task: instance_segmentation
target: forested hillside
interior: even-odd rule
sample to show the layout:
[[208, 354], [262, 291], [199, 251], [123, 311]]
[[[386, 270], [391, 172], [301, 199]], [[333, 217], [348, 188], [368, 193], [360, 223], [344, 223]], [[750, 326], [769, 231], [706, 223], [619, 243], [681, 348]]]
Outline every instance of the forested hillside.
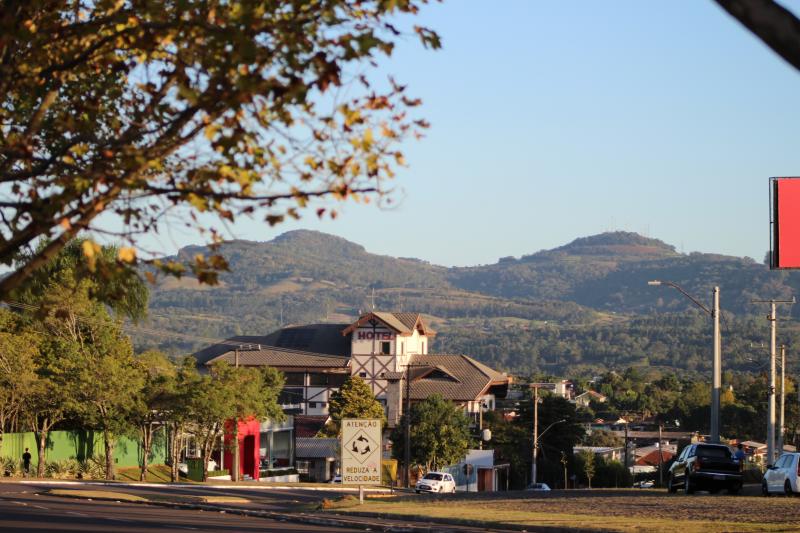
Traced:
[[[679, 254], [672, 245], [632, 233], [614, 232], [578, 239], [562, 247], [516, 258], [503, 258], [493, 265], [450, 269], [414, 259], [375, 255], [344, 239], [313, 231], [290, 231], [268, 242], [231, 241], [222, 247], [231, 267], [216, 287], [200, 286], [192, 279], [164, 279], [153, 289], [147, 335], [140, 330], [135, 335], [139, 346], [159, 346], [176, 354], [194, 350], [208, 342], [203, 338], [266, 334], [284, 324], [351, 320], [374, 303], [377, 309], [415, 311], [426, 313], [440, 333], [434, 346], [437, 351], [464, 352], [502, 369], [520, 373], [539, 371], [557, 372], [567, 367], [593, 370], [646, 364], [679, 368], [691, 372], [707, 372], [710, 323], [687, 299], [671, 288], [647, 286], [648, 279], [673, 280], [706, 303], [715, 284], [721, 286], [725, 322], [724, 341], [728, 364], [744, 371], [758, 369], [746, 359], [760, 355], [750, 346], [767, 340], [766, 306], [750, 303], [752, 299], [789, 298], [800, 286], [800, 274], [772, 271], [752, 259], [699, 253]], [[178, 257], [191, 257], [200, 250], [191, 246], [182, 250]], [[780, 325], [789, 344], [790, 323]], [[800, 311], [784, 307], [783, 317]]]

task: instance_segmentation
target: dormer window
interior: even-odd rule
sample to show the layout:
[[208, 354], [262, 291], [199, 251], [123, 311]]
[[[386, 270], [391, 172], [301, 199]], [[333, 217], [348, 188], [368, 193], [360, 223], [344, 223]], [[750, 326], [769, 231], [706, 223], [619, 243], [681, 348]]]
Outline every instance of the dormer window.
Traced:
[[381, 354], [388, 355], [391, 353], [391, 342], [387, 341], [383, 341], [382, 343], [381, 341]]

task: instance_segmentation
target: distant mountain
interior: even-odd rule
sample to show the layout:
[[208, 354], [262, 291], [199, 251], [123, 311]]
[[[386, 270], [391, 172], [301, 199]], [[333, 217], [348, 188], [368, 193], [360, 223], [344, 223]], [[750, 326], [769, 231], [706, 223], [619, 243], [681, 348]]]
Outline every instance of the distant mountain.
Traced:
[[[627, 232], [612, 232], [581, 238], [560, 247], [516, 258], [504, 257], [494, 264], [473, 267], [447, 268], [416, 259], [376, 255], [347, 240], [319, 232], [301, 230], [288, 232], [268, 242], [230, 241], [221, 247], [231, 269], [216, 287], [200, 286], [192, 279], [165, 279], [153, 290], [151, 300], [151, 329], [183, 333], [184, 337], [138, 337], [140, 346], [160, 346], [172, 351], [186, 351], [199, 347], [203, 342], [189, 343], [184, 336], [215, 338], [236, 335], [265, 335], [282, 324], [349, 320], [373, 305], [384, 310], [412, 310], [429, 314], [441, 333], [436, 341], [441, 349], [460, 350], [507, 369], [540, 368], [542, 364], [565, 365], [576, 361], [606, 365], [625, 360], [653, 362], [651, 351], [626, 338], [631, 327], [647, 331], [670, 319], [668, 314], [693, 309], [693, 304], [672, 288], [647, 286], [650, 279], [675, 281], [702, 301], [709, 302], [713, 285], [720, 285], [724, 316], [761, 316], [766, 310], [762, 304], [751, 304], [752, 299], [788, 298], [800, 289], [800, 274], [773, 271], [751, 259], [702, 253], [682, 254], [662, 241]], [[681, 353], [694, 353], [700, 359], [693, 366], [702, 370], [702, 341], [695, 337], [691, 351], [668, 331], [656, 349], [660, 364], [691, 366], [681, 359]], [[594, 341], [584, 345], [584, 339], [602, 337], [605, 331], [617, 336], [605, 346]], [[200, 247], [186, 247], [177, 256], [188, 257], [205, 250]], [[702, 319], [693, 326], [700, 337], [705, 333]], [[566, 342], [564, 328], [571, 328]]]

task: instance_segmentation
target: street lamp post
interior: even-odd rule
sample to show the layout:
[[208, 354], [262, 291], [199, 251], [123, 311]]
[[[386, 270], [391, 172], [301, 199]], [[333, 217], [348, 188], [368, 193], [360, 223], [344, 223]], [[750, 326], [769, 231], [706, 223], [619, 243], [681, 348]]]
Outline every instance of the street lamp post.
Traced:
[[648, 285], [655, 286], [666, 285], [676, 289], [680, 292], [712, 318], [713, 322], [713, 351], [712, 374], [712, 391], [710, 425], [710, 438], [711, 442], [718, 443], [720, 439], [720, 405], [721, 383], [721, 347], [720, 324], [720, 290], [718, 286], [713, 287], [713, 305], [711, 310], [689, 294], [682, 288], [678, 285], [669, 281], [653, 280], [648, 282]]
[[537, 464], [536, 464], [538, 445], [538, 439], [542, 437], [550, 429], [554, 426], [560, 423], [566, 422], [566, 419], [562, 419], [552, 423], [543, 431], [538, 436], [534, 433], [533, 465], [532, 469], [533, 479], [532, 483], [537, 483]]
[[775, 427], [776, 419], [775, 393], [776, 395], [776, 344], [777, 314], [776, 304], [781, 303], [790, 304], [794, 304], [796, 300], [794, 297], [790, 300], [753, 300], [752, 303], [770, 303], [770, 314], [767, 318], [770, 322], [770, 373], [768, 393], [767, 447], [767, 464], [772, 466], [777, 458]]

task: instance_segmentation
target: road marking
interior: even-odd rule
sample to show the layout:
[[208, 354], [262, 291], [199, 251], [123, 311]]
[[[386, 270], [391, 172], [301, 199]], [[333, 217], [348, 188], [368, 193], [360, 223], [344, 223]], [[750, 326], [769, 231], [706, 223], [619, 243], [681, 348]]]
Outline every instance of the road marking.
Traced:
[[83, 517], [87, 517], [88, 515], [86, 514], [73, 511], [67, 511], [67, 514], [70, 514]]
[[49, 508], [48, 507], [32, 504], [31, 506], [35, 508], [45, 510], [49, 510]]
[[187, 526], [173, 525], [172, 527], [179, 529], [192, 530], [197, 530], [198, 528]]
[[10, 502], [18, 505], [27, 506], [28, 504], [24, 502], [14, 501], [12, 501]]

